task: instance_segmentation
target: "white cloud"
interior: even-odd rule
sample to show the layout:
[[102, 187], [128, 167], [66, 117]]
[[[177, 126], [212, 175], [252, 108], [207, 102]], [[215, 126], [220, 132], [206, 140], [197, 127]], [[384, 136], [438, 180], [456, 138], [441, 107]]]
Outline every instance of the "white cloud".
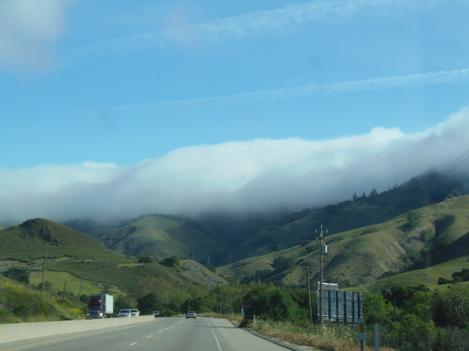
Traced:
[[269, 210], [284, 207], [294, 209], [336, 201], [349, 197], [356, 192], [368, 191], [372, 188], [385, 189], [412, 176], [431, 169], [440, 168], [467, 150], [467, 141], [469, 137], [469, 109], [463, 109], [444, 122], [430, 129], [416, 133], [406, 134], [395, 128], [376, 128], [366, 134], [322, 141], [306, 140], [294, 138], [274, 140], [262, 139], [189, 147], [175, 150], [158, 159], [148, 160], [136, 165], [125, 167], [113, 165], [87, 162], [79, 165], [51, 166], [45, 165], [21, 169], [0, 169], [0, 222], [18, 221], [38, 216], [61, 220], [84, 217], [100, 219], [127, 218], [149, 213], [195, 214], [208, 210], [224, 209], [230, 211]]
[[9, 68], [14, 68], [31, 67], [35, 69], [42, 69], [50, 64], [53, 60], [52, 47], [63, 31], [64, 26], [65, 12], [72, 0], [0, 0], [0, 67]]

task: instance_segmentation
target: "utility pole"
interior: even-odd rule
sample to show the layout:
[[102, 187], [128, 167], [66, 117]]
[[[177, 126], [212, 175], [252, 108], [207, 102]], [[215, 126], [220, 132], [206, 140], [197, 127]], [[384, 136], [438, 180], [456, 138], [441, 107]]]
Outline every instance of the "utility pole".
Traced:
[[209, 255], [207, 258], [207, 268], [210, 268], [210, 259], [211, 259]]
[[64, 285], [62, 297], [62, 301], [66, 300], [65, 299], [65, 296], [67, 284], [67, 280], [65, 280], [64, 283]]
[[80, 286], [78, 296], [78, 300], [82, 299], [81, 298], [81, 296], [83, 285], [83, 279], [80, 279]]
[[305, 268], [306, 272], [306, 276], [308, 293], [308, 299], [309, 311], [310, 321], [312, 324], [313, 320], [312, 301], [311, 298], [311, 288], [309, 272], [309, 266], [306, 266]]
[[324, 255], [326, 251], [325, 241], [324, 236], [325, 233], [327, 233], [327, 229], [325, 232], [323, 227], [321, 224], [319, 232], [316, 229], [316, 233], [319, 233], [320, 245], [320, 277], [319, 298], [319, 320], [321, 325], [323, 325], [324, 321], [323, 320], [323, 294], [324, 272]]
[[44, 291], [45, 285], [45, 277], [46, 265], [46, 261], [48, 253], [48, 243], [46, 242], [45, 250], [43, 260], [42, 280], [41, 287], [41, 296], [42, 296]]

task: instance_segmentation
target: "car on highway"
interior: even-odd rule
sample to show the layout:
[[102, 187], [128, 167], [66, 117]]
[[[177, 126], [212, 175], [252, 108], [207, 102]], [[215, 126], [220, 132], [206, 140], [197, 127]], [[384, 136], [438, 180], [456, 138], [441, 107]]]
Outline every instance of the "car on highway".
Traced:
[[140, 316], [140, 311], [137, 309], [131, 309], [130, 312], [131, 310], [131, 315], [132, 317], [136, 317]]
[[152, 315], [153, 314], [155, 318], [160, 316], [160, 314], [159, 310], [154, 310], [156, 311], [152, 311]]
[[192, 318], [195, 319], [197, 318], [196, 312], [192, 311], [190, 311], [186, 313], [186, 319]]
[[131, 309], [121, 309], [118, 314], [117, 317], [130, 317], [132, 316]]

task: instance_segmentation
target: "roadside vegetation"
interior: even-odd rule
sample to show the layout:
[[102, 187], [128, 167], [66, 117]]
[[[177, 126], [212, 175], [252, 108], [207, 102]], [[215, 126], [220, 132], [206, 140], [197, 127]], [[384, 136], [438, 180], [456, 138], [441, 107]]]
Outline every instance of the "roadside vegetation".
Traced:
[[47, 294], [42, 297], [39, 292], [23, 284], [0, 276], [0, 323], [28, 322], [52, 320], [59, 320], [78, 319], [84, 317], [84, 311], [82, 303], [67, 296], [64, 298], [60, 296]]

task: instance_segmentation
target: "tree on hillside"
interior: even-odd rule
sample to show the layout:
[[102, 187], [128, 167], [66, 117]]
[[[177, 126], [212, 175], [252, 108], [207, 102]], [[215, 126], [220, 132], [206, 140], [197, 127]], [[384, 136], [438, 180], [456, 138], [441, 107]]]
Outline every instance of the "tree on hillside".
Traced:
[[29, 284], [29, 274], [26, 270], [17, 268], [11, 268], [6, 271], [2, 274], [6, 277], [21, 283], [28, 284]]
[[291, 257], [283, 256], [279, 256], [274, 259], [272, 263], [272, 266], [275, 271], [282, 271], [287, 269], [293, 266], [294, 264], [294, 259]]
[[179, 260], [178, 257], [174, 256], [169, 256], [171, 257], [164, 258], [160, 263], [168, 267], [175, 267], [179, 264]]
[[153, 311], [157, 309], [158, 303], [158, 299], [156, 295], [152, 293], [149, 293], [137, 300], [137, 307], [141, 312], [143, 314], [151, 314], [152, 312]]

